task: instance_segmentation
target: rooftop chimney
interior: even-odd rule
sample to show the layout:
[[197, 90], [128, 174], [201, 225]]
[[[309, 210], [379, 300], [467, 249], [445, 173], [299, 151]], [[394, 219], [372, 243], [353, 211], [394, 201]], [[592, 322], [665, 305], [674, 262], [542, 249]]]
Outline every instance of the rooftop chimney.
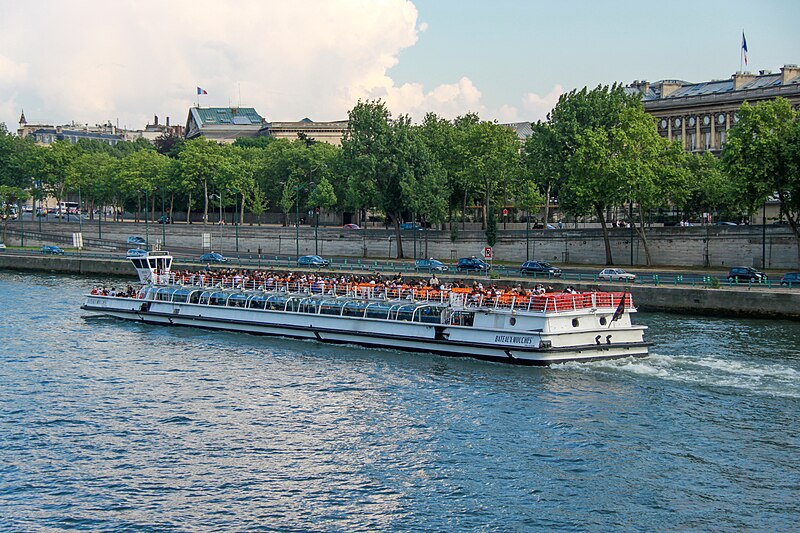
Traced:
[[786, 64], [781, 69], [781, 84], [785, 85], [789, 82], [800, 76], [800, 68], [795, 64]]
[[665, 80], [661, 82], [661, 90], [660, 97], [664, 98], [668, 96], [676, 91], [682, 87], [681, 83], [675, 80]]
[[168, 117], [166, 117], [166, 127], [169, 128], [170, 124], [170, 118]]
[[159, 122], [158, 116], [156, 115], [154, 115], [154, 125], [157, 126], [158, 126]]
[[749, 72], [738, 72], [733, 75], [734, 90], [740, 90], [743, 86], [756, 78], [756, 76]]

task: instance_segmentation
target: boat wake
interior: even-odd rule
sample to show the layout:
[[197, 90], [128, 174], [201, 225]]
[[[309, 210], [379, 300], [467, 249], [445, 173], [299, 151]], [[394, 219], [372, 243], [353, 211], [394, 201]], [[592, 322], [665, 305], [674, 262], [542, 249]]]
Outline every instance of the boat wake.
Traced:
[[588, 372], [620, 372], [645, 377], [692, 384], [705, 387], [735, 389], [753, 394], [790, 398], [800, 398], [800, 371], [790, 366], [772, 362], [732, 360], [707, 355], [699, 356], [682, 356], [653, 354], [645, 358], [630, 358], [575, 364], [556, 365], [553, 367]]

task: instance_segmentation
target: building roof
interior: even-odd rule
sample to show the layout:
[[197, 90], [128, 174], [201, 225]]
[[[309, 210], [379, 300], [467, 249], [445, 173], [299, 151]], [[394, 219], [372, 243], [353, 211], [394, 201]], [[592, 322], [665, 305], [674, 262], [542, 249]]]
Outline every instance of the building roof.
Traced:
[[261, 126], [263, 119], [254, 108], [216, 107], [204, 108], [192, 107], [191, 112], [200, 126], [222, 124], [251, 125]]
[[524, 140], [532, 134], [532, 126], [530, 122], [518, 122], [514, 123], [505, 123], [500, 125], [508, 127], [514, 130], [520, 140]]
[[254, 108], [240, 107], [210, 107], [206, 108], [192, 107], [189, 111], [184, 136], [189, 139], [202, 135], [211, 139], [230, 141], [239, 137], [255, 137], [265, 121]]
[[757, 74], [742, 72], [735, 73], [730, 78], [722, 80], [712, 80], [696, 83], [681, 80], [667, 79], [651, 83], [646, 81], [635, 81], [624, 89], [629, 94], [640, 94], [645, 104], [652, 103], [658, 101], [664, 102], [693, 97], [718, 96], [732, 96], [743, 91], [768, 91], [772, 89], [780, 89], [785, 92], [787, 90], [793, 92], [800, 87], [800, 76], [796, 65], [785, 65], [780, 72], [774, 73], [766, 71], [762, 71]]

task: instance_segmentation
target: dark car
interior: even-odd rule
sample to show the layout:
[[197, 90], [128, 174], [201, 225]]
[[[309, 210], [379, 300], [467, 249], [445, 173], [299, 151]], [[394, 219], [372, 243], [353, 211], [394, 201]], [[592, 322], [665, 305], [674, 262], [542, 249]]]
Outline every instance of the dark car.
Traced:
[[138, 236], [131, 236], [127, 238], [127, 244], [134, 245], [144, 245], [146, 244], [146, 240], [142, 237]]
[[45, 245], [41, 247], [41, 253], [45, 254], [60, 255], [64, 255], [65, 251], [58, 246], [52, 245]]
[[525, 261], [520, 268], [520, 275], [524, 276], [531, 275], [545, 275], [551, 277], [561, 277], [562, 273], [561, 269], [554, 267], [547, 262], [533, 261]]
[[780, 281], [780, 285], [786, 285], [790, 287], [800, 286], [800, 272], [791, 272], [784, 274]]
[[767, 282], [767, 276], [765, 273], [750, 267], [732, 267], [729, 272], [727, 277], [729, 281], [735, 281], [739, 282], [744, 281], [759, 283]]
[[440, 272], [448, 271], [449, 267], [438, 260], [432, 259], [420, 259], [415, 261], [415, 271]]
[[209, 253], [205, 253], [200, 256], [200, 261], [203, 262], [209, 263], [213, 262], [218, 263], [223, 263], [229, 261], [224, 256], [218, 253], [213, 252]]
[[320, 268], [328, 266], [331, 262], [325, 259], [320, 256], [316, 255], [306, 255], [298, 258], [297, 263], [298, 267], [313, 267]]
[[469, 258], [460, 258], [455, 269], [459, 272], [472, 271], [485, 272], [491, 270], [491, 266], [487, 263], [481, 259], [474, 257]]
[[405, 222], [407, 223], [403, 223], [399, 226], [401, 230], [412, 230], [416, 229], [418, 231], [423, 231], [424, 229], [422, 226], [416, 223], [410, 222]]

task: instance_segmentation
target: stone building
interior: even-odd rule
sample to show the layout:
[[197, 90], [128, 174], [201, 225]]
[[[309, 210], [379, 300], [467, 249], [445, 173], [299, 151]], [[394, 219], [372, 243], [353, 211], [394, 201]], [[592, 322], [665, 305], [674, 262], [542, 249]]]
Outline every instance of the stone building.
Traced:
[[322, 142], [325, 142], [337, 146], [341, 146], [341, 141], [348, 127], [348, 120], [321, 122], [315, 122], [308, 118], [305, 118], [300, 121], [294, 122], [273, 122], [265, 124], [261, 130], [261, 134], [270, 136], [280, 139], [282, 138], [291, 140], [295, 140], [302, 136]]
[[201, 136], [209, 140], [225, 143], [232, 143], [238, 138], [256, 137], [266, 122], [253, 108], [239, 107], [212, 107], [206, 108], [190, 107], [185, 128], [185, 139], [193, 139]]
[[627, 87], [627, 91], [641, 93], [646, 111], [657, 118], [658, 131], [664, 137], [682, 142], [685, 150], [694, 152], [707, 151], [718, 154], [726, 142], [727, 132], [738, 120], [737, 111], [745, 101], [751, 104], [780, 97], [786, 98], [796, 107], [800, 106], [800, 69], [797, 65], [787, 64], [777, 73], [762, 70], [757, 74], [746, 72], [737, 72], [728, 79], [693, 83], [677, 80], [664, 80], [652, 83], [645, 81], [635, 81]]

